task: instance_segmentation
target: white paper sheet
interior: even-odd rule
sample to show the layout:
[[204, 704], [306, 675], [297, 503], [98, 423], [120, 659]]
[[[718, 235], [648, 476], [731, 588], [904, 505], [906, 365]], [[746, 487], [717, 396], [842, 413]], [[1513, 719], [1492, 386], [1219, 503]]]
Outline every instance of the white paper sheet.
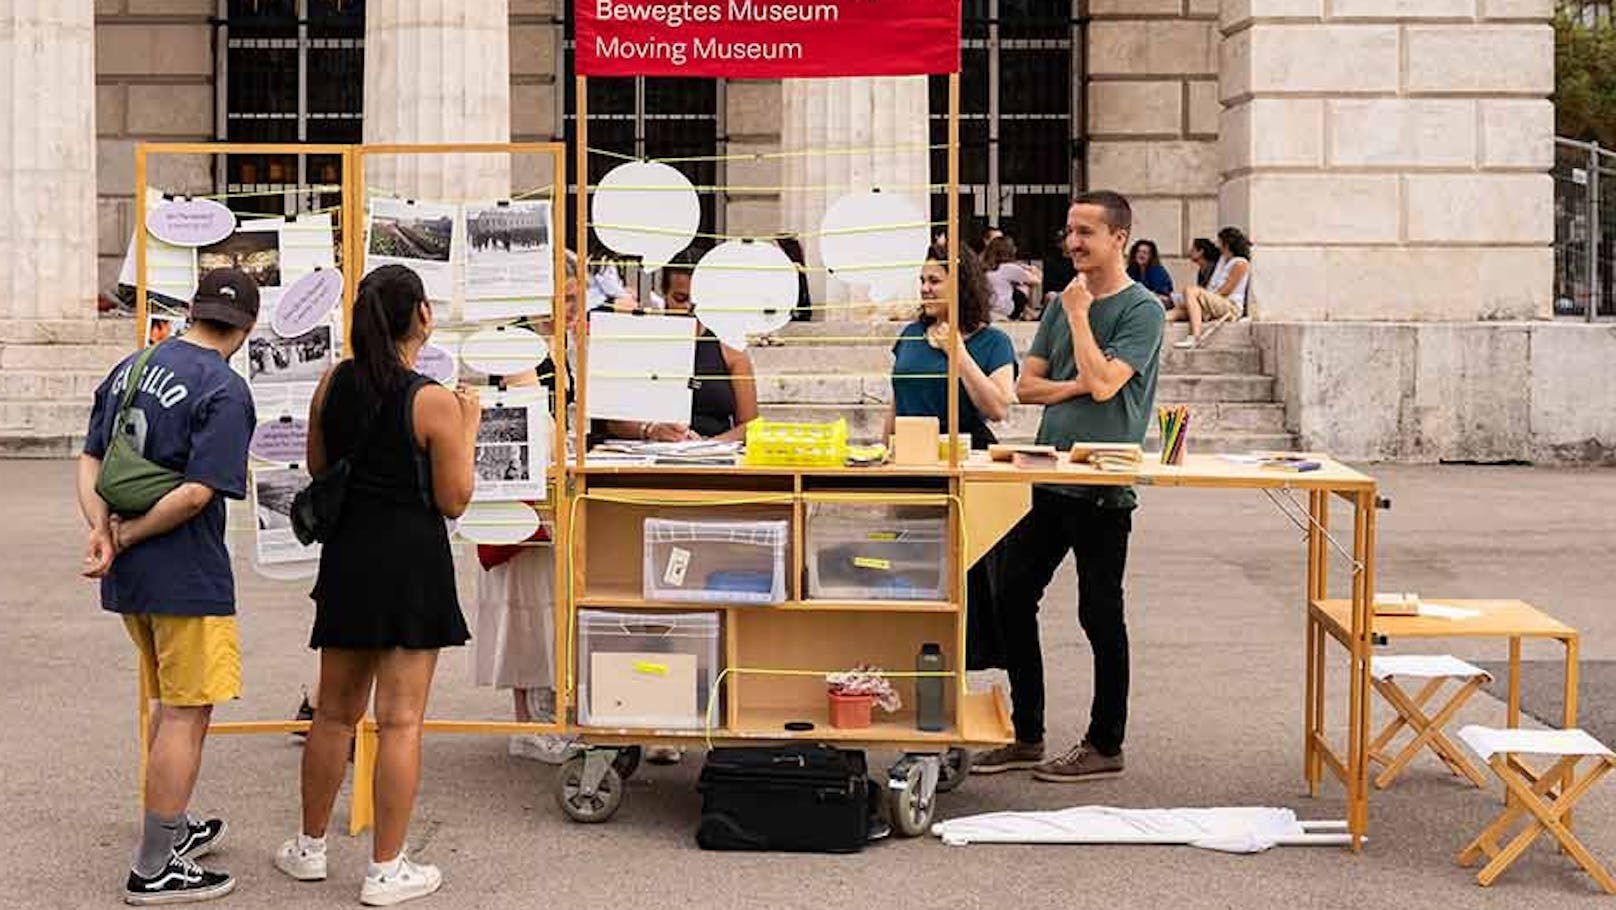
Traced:
[[[148, 232], [146, 264], [148, 294], [159, 294], [171, 299], [173, 303], [166, 305], [164, 301], [153, 300], [153, 310], [160, 310], [187, 307], [196, 287], [197, 258], [195, 249], [176, 246], [162, 242]], [[136, 286], [136, 245], [133, 233], [120, 271], [119, 284]], [[146, 194], [146, 210], [149, 211], [162, 203], [163, 197], [160, 191], [148, 187]], [[144, 221], [143, 216], [136, 230], [143, 229]]]
[[465, 207], [466, 257], [464, 276], [464, 319], [476, 321], [527, 316], [545, 316], [551, 314], [554, 289], [552, 204], [547, 200], [495, 203]]
[[550, 463], [550, 445], [553, 428], [546, 391], [540, 385], [503, 392], [482, 392], [482, 419], [475, 447], [475, 483], [473, 500], [514, 500], [543, 501], [547, 494], [547, 470]]
[[1438, 602], [1422, 601], [1418, 608], [1418, 615], [1423, 617], [1438, 618], [1455, 621], [1461, 621], [1475, 618], [1482, 615], [1481, 611], [1473, 609], [1444, 604]]
[[459, 210], [453, 205], [379, 197], [372, 197], [369, 203], [366, 226], [364, 275], [386, 264], [402, 264], [412, 269], [421, 279], [429, 299], [441, 302], [451, 302], [454, 288], [453, 252], [461, 237], [455, 226]]
[[1615, 754], [1591, 735], [1580, 729], [1563, 730], [1491, 728], [1467, 724], [1459, 730], [1457, 736], [1473, 751], [1485, 760], [1496, 754], [1509, 753], [1540, 755], [1598, 755], [1609, 756]]
[[695, 360], [696, 320], [685, 317], [637, 315], [602, 311], [589, 314], [587, 417], [593, 419], [637, 420], [686, 424], [691, 420], [692, 392], [690, 385]]
[[255, 549], [257, 562], [266, 565], [312, 561], [319, 559], [320, 547], [317, 543], [306, 547], [297, 540], [292, 528], [290, 515], [293, 498], [312, 481], [308, 472], [301, 468], [259, 468], [252, 472], [254, 525], [256, 533]]

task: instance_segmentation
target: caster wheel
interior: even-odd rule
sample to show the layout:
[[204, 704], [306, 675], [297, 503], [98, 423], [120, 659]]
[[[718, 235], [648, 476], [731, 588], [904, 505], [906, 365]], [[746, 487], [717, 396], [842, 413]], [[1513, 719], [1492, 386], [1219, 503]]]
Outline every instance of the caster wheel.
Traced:
[[942, 793], [952, 792], [965, 782], [969, 775], [970, 753], [962, 748], [950, 748], [942, 758], [937, 792]]
[[558, 805], [569, 818], [580, 823], [600, 823], [609, 820], [620, 806], [624, 795], [623, 779], [615, 768], [608, 765], [593, 793], [585, 794], [583, 784], [587, 755], [579, 755], [567, 761], [557, 774], [556, 797]]
[[641, 765], [643, 751], [640, 746], [629, 746], [618, 750], [612, 766], [622, 780], [627, 781], [631, 779]]
[[920, 794], [923, 772], [919, 762], [909, 764], [905, 770], [904, 785], [901, 789], [889, 790], [889, 814], [894, 830], [903, 837], [918, 837], [928, 832], [935, 812], [935, 802], [933, 794]]

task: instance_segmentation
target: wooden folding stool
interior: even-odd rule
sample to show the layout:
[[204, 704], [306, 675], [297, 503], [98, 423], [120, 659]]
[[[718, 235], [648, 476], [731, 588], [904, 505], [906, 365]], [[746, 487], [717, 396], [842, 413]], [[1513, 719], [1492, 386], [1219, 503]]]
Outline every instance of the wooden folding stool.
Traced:
[[[1616, 894], [1616, 880], [1569, 830], [1569, 819], [1572, 808], [1598, 781], [1616, 766], [1616, 754], [1583, 730], [1541, 730], [1493, 729], [1471, 725], [1460, 729], [1457, 736], [1487, 762], [1506, 789], [1506, 808], [1457, 856], [1460, 864], [1469, 868], [1484, 854], [1491, 859], [1477, 874], [1478, 884], [1488, 886], [1546, 830], [1556, 839], [1561, 849], [1589, 873], [1606, 893]], [[1518, 753], [1558, 757], [1547, 770], [1539, 773], [1518, 758]], [[1530, 822], [1502, 848], [1497, 842], [1525, 815], [1530, 815]], [[1589, 770], [1579, 773], [1579, 766], [1587, 762]]]
[[[1368, 754], [1369, 760], [1385, 766], [1374, 781], [1377, 788], [1386, 789], [1423, 748], [1428, 748], [1456, 774], [1466, 777], [1477, 787], [1486, 787], [1486, 777], [1444, 733], [1444, 727], [1464, 704], [1492, 677], [1477, 667], [1450, 655], [1376, 655], [1371, 662], [1371, 683], [1399, 715], [1384, 727], [1370, 743]], [[1450, 679], [1462, 684], [1434, 714], [1426, 714], [1426, 706]], [[1394, 677], [1423, 678], [1428, 681], [1416, 694], [1410, 695], [1395, 682]], [[1404, 727], [1409, 727], [1414, 735], [1394, 757], [1388, 749], [1391, 742]]]

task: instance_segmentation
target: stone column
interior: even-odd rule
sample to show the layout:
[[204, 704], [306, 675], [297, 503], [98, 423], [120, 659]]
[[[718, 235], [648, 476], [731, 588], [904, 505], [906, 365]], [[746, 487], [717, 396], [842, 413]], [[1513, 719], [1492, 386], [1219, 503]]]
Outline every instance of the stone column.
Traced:
[[[825, 211], [845, 192], [867, 188], [892, 187], [912, 198], [929, 218], [931, 199], [920, 187], [930, 182], [930, 159], [925, 147], [929, 141], [927, 77], [923, 76], [785, 80], [783, 87], [782, 150], [792, 153], [782, 164], [783, 185], [814, 188], [787, 191], [782, 202], [782, 229], [803, 234], [806, 255], [810, 266], [822, 266], [815, 234]], [[819, 271], [809, 274], [817, 304], [857, 302], [851, 288]], [[875, 306], [859, 311], [832, 311], [815, 314], [831, 319], [876, 313]], [[874, 149], [853, 154], [802, 155], [797, 152], [829, 149]], [[910, 304], [893, 307], [907, 318], [915, 308]]]
[[0, 426], [0, 453], [68, 454], [74, 436], [82, 436], [88, 381], [79, 376], [101, 366], [92, 345], [96, 332], [96, 245], [94, 4], [89, 0], [0, 0], [0, 72], [0, 134], [13, 138], [0, 165], [0, 263]]
[[[510, 16], [508, 0], [396, 0], [367, 6], [366, 24], [364, 141], [370, 143], [508, 142], [511, 133]], [[441, 201], [494, 200], [511, 194], [509, 155], [412, 156], [367, 157], [366, 183], [372, 188], [411, 197]]]

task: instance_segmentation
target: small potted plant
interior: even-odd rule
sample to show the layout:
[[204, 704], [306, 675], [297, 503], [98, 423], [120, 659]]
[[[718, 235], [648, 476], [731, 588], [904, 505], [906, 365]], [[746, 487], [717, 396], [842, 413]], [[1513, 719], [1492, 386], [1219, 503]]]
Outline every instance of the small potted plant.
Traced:
[[866, 728], [870, 726], [873, 706], [879, 705], [887, 713], [897, 712], [902, 706], [900, 697], [879, 667], [860, 665], [849, 671], [830, 674], [826, 678], [828, 693], [830, 724], [833, 728], [846, 729]]

